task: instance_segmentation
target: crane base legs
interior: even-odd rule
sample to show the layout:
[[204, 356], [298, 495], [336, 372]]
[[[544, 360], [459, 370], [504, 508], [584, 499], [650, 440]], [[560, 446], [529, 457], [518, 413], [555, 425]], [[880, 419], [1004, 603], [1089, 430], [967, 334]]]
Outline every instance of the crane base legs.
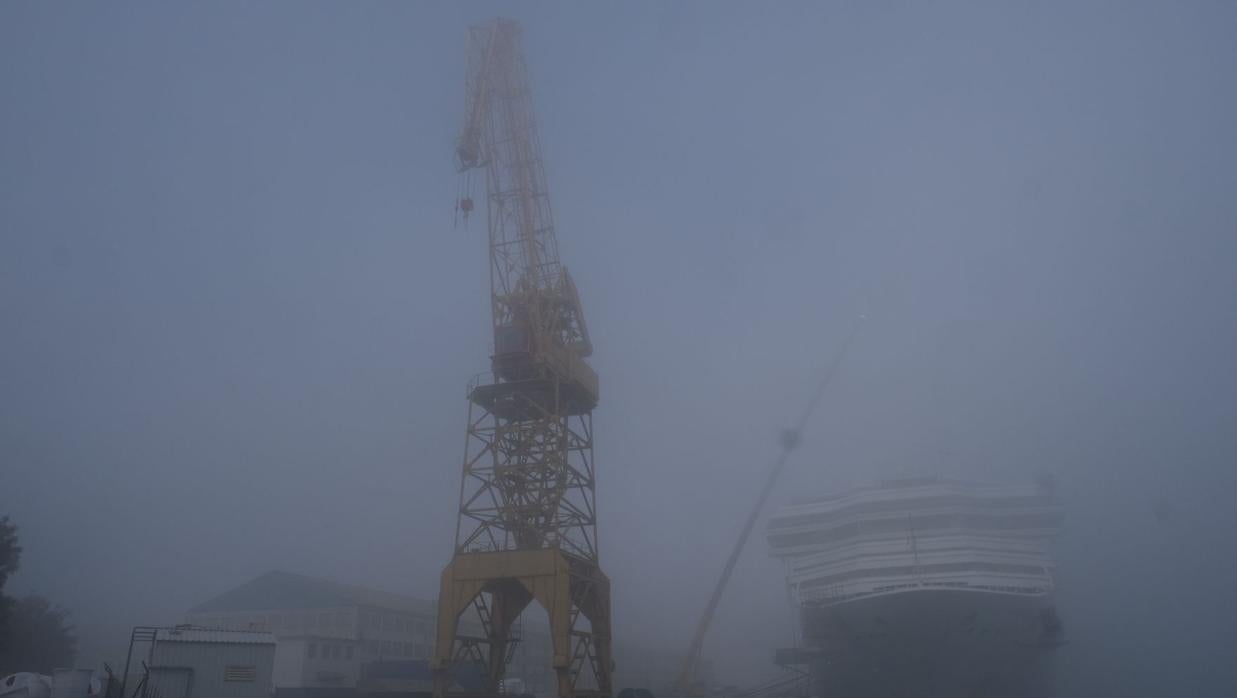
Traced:
[[[442, 573], [433, 663], [434, 677], [434, 698], [466, 698], [498, 695], [512, 645], [510, 630], [521, 613], [534, 599], [547, 611], [558, 698], [611, 698], [611, 660], [610, 582], [595, 563], [568, 555], [554, 549], [458, 553]], [[484, 674], [483, 690], [461, 690], [456, 679], [470, 662]], [[469, 637], [458, 632], [459, 618], [471, 607], [478, 613], [484, 637]]]

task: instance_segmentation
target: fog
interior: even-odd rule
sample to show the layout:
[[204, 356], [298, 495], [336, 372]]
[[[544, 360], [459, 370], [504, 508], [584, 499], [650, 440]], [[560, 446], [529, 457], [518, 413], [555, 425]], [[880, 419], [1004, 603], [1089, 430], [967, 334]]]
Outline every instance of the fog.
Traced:
[[[1237, 369], [1237, 138], [1237, 11], [1228, 3], [881, 4], [593, 4], [231, 3], [199, 5], [0, 3], [0, 505], [21, 529], [22, 567], [6, 591], [41, 593], [72, 612], [83, 666], [113, 658], [133, 625], [179, 622], [188, 608], [273, 568], [432, 598], [452, 549], [470, 376], [487, 368], [491, 340], [484, 218], [453, 226], [457, 179], [451, 153], [463, 116], [466, 26], [502, 13], [521, 20], [562, 257], [578, 283], [593, 339], [602, 397], [595, 415], [601, 564], [613, 580], [616, 636], [681, 652], [775, 454], [859, 315], [867, 318], [772, 496], [769, 507], [872, 480], [916, 473], [1020, 483], [1051, 472], [1068, 513], [1057, 554], [1058, 601], [1070, 643], [1057, 654], [1061, 695], [1229, 695], [1237, 681], [1234, 528]], [[746, 686], [776, 673], [771, 651], [796, 641], [782, 573], [757, 528], [723, 600], [704, 651], [727, 681]]]

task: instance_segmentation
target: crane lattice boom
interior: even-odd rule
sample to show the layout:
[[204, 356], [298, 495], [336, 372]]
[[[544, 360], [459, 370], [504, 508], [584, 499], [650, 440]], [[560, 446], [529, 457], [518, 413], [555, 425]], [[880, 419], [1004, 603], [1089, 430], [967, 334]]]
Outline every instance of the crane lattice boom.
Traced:
[[485, 174], [491, 261], [491, 284], [496, 354], [527, 344], [532, 352], [549, 353], [552, 345], [568, 349], [578, 357], [588, 356], [592, 350], [575, 286], [566, 268], [561, 264], [536, 125], [523, 57], [519, 49], [520, 27], [512, 20], [498, 20], [471, 29], [466, 100], [466, 120], [456, 147], [457, 164], [461, 172], [480, 168]]

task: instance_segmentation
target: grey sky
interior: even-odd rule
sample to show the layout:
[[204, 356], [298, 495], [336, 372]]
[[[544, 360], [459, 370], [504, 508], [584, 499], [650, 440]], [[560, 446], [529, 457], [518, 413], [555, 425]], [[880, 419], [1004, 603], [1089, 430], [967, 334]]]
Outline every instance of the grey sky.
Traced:
[[[175, 621], [188, 606], [273, 567], [430, 596], [451, 549], [469, 376], [486, 368], [489, 338], [485, 249], [481, 225], [452, 229], [452, 144], [462, 115], [465, 26], [501, 12], [521, 19], [564, 260], [579, 280], [604, 395], [596, 416], [603, 565], [614, 580], [618, 635], [683, 647], [777, 442], [858, 313], [870, 318], [773, 499], [775, 504], [867, 479], [919, 472], [1007, 479], [1054, 472], [1071, 508], [1060, 556], [1061, 607], [1073, 641], [1063, 661], [1075, 695], [1138, 690], [1207, 695], [1232, 682], [1234, 557], [1220, 552], [1233, 525], [1237, 407], [1237, 201], [1236, 10], [1230, 3], [430, 4], [394, 3], [116, 4], [0, 3], [0, 505], [19, 523], [26, 552], [14, 590], [37, 590], [74, 611], [87, 652], [101, 652], [127, 624]], [[755, 538], [722, 608], [710, 647], [743, 681], [766, 670], [771, 647], [792, 641], [778, 569]], [[1164, 495], [1183, 512], [1171, 528], [1157, 527], [1149, 510]]]

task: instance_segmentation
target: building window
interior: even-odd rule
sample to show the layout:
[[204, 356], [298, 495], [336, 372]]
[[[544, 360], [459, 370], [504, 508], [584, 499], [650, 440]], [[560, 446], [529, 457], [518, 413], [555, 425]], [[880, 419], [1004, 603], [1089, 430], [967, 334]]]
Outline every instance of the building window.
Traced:
[[381, 648], [379, 640], [369, 640], [367, 643], [367, 648], [369, 653], [376, 656], [380, 654]]
[[414, 653], [416, 657], [420, 658], [424, 658], [428, 656], [428, 649], [426, 645], [422, 644], [416, 644], [414, 647]]
[[231, 682], [252, 682], [256, 681], [256, 666], [252, 665], [226, 665], [224, 673], [224, 681]]
[[354, 649], [352, 645], [347, 645], [344, 650], [345, 655], [345, 659], [349, 660], [353, 659]]
[[309, 643], [307, 646], [307, 657], [311, 659], [316, 658], [317, 654], [317, 643]]

